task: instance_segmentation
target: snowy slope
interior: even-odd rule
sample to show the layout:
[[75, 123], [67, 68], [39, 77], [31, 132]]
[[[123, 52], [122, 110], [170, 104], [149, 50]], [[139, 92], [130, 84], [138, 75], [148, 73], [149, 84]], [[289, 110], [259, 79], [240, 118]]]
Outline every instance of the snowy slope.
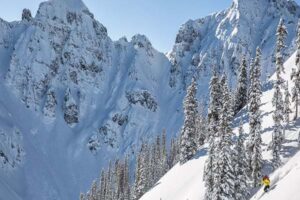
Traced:
[[270, 176], [272, 183], [271, 189], [268, 193], [264, 193], [262, 190], [258, 192], [253, 197], [251, 200], [270, 200], [268, 199], [276, 200], [280, 200], [284, 199], [291, 200], [298, 200], [300, 196], [299, 188], [300, 180], [300, 153], [298, 152], [294, 157], [289, 160], [286, 164], [277, 170]]
[[[206, 148], [204, 148], [194, 160], [192, 160], [181, 166], [178, 164], [174, 167], [158, 182], [156, 186], [143, 196], [140, 200], [181, 200], [185, 199], [192, 200], [200, 200], [204, 198], [205, 189], [203, 179], [203, 170], [206, 158]], [[268, 174], [271, 172], [271, 152], [266, 149], [272, 138], [272, 130], [273, 123], [272, 114], [273, 110], [271, 101], [273, 96], [273, 92], [274, 92], [270, 83], [276, 77], [272, 75], [270, 82], [264, 87], [264, 91], [262, 97], [262, 104], [261, 108], [262, 112], [262, 123], [263, 155], [265, 162], [264, 172]], [[299, 120], [295, 122], [291, 122], [287, 127], [285, 134], [286, 140], [282, 152], [283, 162], [288, 161], [299, 149], [297, 145], [297, 141], [300, 125]], [[292, 68], [295, 68], [295, 53], [285, 62], [285, 73], [282, 78], [289, 81]], [[238, 124], [241, 119], [243, 119], [243, 127], [246, 133], [249, 132], [248, 116], [245, 109], [240, 112], [235, 120], [235, 124]], [[276, 180], [270, 180], [276, 182], [277, 176], [282, 177], [280, 169], [278, 169], [272, 178]], [[290, 162], [295, 162], [295, 160], [300, 163], [299, 154], [296, 155], [299, 155]], [[238, 132], [236, 128], [234, 132]], [[291, 164], [287, 163], [287, 167]], [[300, 194], [297, 193], [299, 199]], [[290, 199], [288, 198], [280, 198], [283, 199]], [[291, 90], [291, 83], [290, 88]]]

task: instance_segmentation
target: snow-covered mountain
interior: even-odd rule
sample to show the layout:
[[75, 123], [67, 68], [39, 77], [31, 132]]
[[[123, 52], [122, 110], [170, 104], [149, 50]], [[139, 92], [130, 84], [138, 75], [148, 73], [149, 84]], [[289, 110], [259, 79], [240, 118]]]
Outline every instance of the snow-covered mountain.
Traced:
[[[267, 194], [262, 196], [263, 190], [253, 191], [251, 200], [266, 199], [299, 199], [300, 194], [298, 187], [294, 187], [299, 181], [299, 168], [300, 160], [299, 153], [300, 147], [298, 141], [300, 122], [299, 120], [290, 122], [290, 124], [286, 126], [285, 135], [285, 141], [281, 153], [283, 163], [282, 167], [278, 168], [276, 171], [272, 172], [272, 151], [268, 148], [272, 139], [272, 135], [274, 123], [272, 118], [273, 114], [272, 100], [274, 91], [271, 83], [276, 79], [276, 75], [273, 75], [267, 84], [265, 85], [261, 99], [262, 107], [261, 105], [262, 136], [263, 144], [262, 146], [264, 163], [263, 174], [271, 174], [271, 191]], [[204, 167], [207, 156], [207, 150], [206, 145], [198, 154], [195, 158], [182, 165], [178, 164], [171, 169], [152, 189], [141, 198], [141, 200], [151, 200], [155, 199], [172, 200], [181, 200], [185, 199], [194, 200], [200, 200], [204, 199], [205, 189], [203, 178]], [[234, 120], [236, 127], [242, 120], [245, 133], [249, 133], [249, 119], [247, 111], [245, 107], [237, 116]], [[290, 80], [290, 76], [292, 72], [292, 68], [296, 68], [295, 64], [296, 56], [296, 52], [285, 62], [285, 74], [282, 76], [284, 80]], [[236, 134], [238, 131], [238, 126], [233, 130]], [[289, 90], [291, 91], [292, 86], [290, 85]]]
[[25, 200], [44, 199], [78, 199], [80, 191], [86, 191], [92, 180], [97, 177], [102, 167], [107, 166], [108, 160], [134, 152], [136, 148], [142, 140], [153, 138], [165, 128], [170, 134], [175, 134], [181, 125], [182, 113], [180, 109], [183, 95], [168, 85], [169, 73], [171, 66], [166, 56], [153, 48], [149, 40], [143, 35], [135, 35], [129, 42], [125, 37], [117, 41], [112, 41], [107, 34], [106, 28], [99, 23], [80, 0], [51, 0], [40, 4], [37, 14], [33, 18], [28, 10], [24, 10], [22, 21], [9, 23], [1, 20], [0, 32], [1, 94], [0, 100], [1, 118], [0, 130], [4, 138], [0, 147], [1, 168], [0, 199], [21, 199]]
[[77, 199], [80, 191], [86, 191], [93, 180], [110, 159], [127, 154], [133, 154], [142, 140], [151, 140], [165, 128], [168, 138], [178, 133], [183, 122], [182, 103], [185, 87], [192, 76], [197, 75], [199, 86], [199, 97], [207, 94], [211, 68], [214, 64], [227, 72], [233, 85], [235, 79], [234, 74], [241, 55], [253, 56], [256, 46], [261, 46], [264, 54], [264, 74], [272, 72], [271, 58], [275, 42], [275, 31], [280, 17], [284, 17], [289, 33], [288, 43], [291, 50], [300, 9], [293, 1], [275, 0], [235, 0], [231, 8], [199, 20], [189, 21], [181, 27], [172, 51], [167, 56], [155, 50], [146, 36], [138, 34], [132, 37], [130, 41], [125, 38], [115, 41], [111, 40], [105, 27], [97, 21], [81, 0], [50, 0], [40, 4], [37, 14], [33, 17], [28, 9], [23, 10], [22, 21], [8, 22], [0, 19], [0, 176], [0, 200], [34, 200], [38, 199], [65, 200]]
[[220, 73], [225, 72], [229, 78], [231, 87], [235, 85], [237, 69], [244, 55], [248, 59], [248, 63], [255, 54], [256, 47], [262, 48], [262, 59], [263, 65], [262, 76], [264, 80], [274, 72], [274, 55], [276, 36], [276, 29], [280, 18], [283, 18], [289, 34], [286, 43], [288, 47], [286, 53], [289, 55], [294, 48], [294, 43], [295, 33], [300, 13], [300, 8], [294, 1], [280, 0], [234, 0], [230, 8], [203, 18], [189, 21], [182, 25], [177, 35], [175, 43], [172, 50], [167, 54], [172, 64], [170, 86], [186, 87], [194, 75], [198, 79], [199, 90], [204, 92], [201, 95], [207, 94], [207, 88], [210, 78], [212, 68], [216, 68]]

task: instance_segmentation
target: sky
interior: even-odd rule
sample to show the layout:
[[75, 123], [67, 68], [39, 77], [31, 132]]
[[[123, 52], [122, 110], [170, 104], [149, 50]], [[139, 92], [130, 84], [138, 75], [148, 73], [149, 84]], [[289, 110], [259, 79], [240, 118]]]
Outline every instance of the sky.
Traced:
[[[151, 0], [83, 0], [98, 21], [107, 27], [109, 36], [114, 40], [117, 40], [125, 35], [129, 39], [134, 35], [138, 33], [146, 35], [157, 50], [164, 52], [170, 51], [175, 40], [176, 35], [181, 25], [190, 19], [197, 19], [207, 15], [230, 7], [232, 0]], [[7, 21], [20, 20], [21, 14], [23, 8], [29, 8], [34, 16], [35, 14], [40, 2], [45, 0], [1, 0], [0, 13], [0, 18], [1, 18]], [[300, 3], [300, 0], [295, 0], [299, 3]]]

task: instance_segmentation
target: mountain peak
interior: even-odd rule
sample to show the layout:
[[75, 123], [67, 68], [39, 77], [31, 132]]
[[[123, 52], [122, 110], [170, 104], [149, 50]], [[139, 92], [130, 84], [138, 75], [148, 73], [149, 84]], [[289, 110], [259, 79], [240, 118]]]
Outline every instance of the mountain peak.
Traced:
[[261, 3], [265, 4], [268, 3], [279, 1], [282, 1], [280, 0], [250, 0], [252, 1], [246, 0], [233, 0], [233, 3], [234, 7], [239, 7], [237, 8], [249, 6], [246, 8], [250, 9], [253, 8], [254, 5], [255, 7]]
[[37, 18], [56, 18], [65, 19], [66, 13], [71, 12], [76, 12], [88, 11], [88, 9], [85, 5], [82, 0], [48, 0], [50, 1], [43, 2], [41, 3], [37, 12]]
[[[287, 0], [250, 0], [252, 1], [246, 0], [233, 0], [233, 4], [239, 6], [244, 6], [259, 5], [259, 3], [268, 4], [274, 4], [283, 5], [281, 4], [286, 3], [289, 1]], [[291, 2], [290, 0], [289, 2]], [[251, 10], [251, 7], [250, 8]]]
[[86, 7], [82, 0], [49, 0], [50, 3], [54, 4], [59, 6], [66, 7], [72, 10], [76, 10], [80, 11], [81, 10], [86, 9]]
[[137, 46], [139, 48], [152, 48], [152, 45], [149, 39], [144, 35], [140, 34], [137, 34], [133, 36], [131, 40], [131, 42], [132, 44]]

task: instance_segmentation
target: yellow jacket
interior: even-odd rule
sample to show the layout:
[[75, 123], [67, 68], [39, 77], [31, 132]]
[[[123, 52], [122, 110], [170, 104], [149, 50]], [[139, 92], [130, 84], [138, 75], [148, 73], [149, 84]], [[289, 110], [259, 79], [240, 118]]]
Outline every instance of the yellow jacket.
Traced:
[[262, 181], [262, 185], [263, 184], [266, 186], [270, 186], [270, 180], [266, 179], [263, 179]]

